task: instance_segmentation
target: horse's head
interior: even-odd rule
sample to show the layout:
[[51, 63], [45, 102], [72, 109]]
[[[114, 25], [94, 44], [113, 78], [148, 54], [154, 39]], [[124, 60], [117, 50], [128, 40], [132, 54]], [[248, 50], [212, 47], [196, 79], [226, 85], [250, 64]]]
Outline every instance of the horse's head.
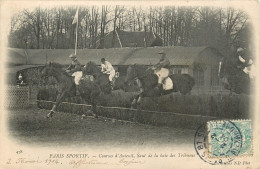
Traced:
[[130, 82], [134, 80], [137, 76], [136, 65], [130, 65], [127, 69], [127, 74], [125, 80], [125, 84], [130, 85]]
[[91, 62], [89, 62], [84, 66], [83, 70], [83, 74], [87, 74], [90, 75], [97, 74], [95, 73], [101, 72], [99, 68], [98, 67], [95, 62], [89, 61]]
[[62, 70], [62, 65], [55, 63], [49, 62], [51, 63], [46, 64], [41, 71], [41, 78], [46, 78], [54, 75], [55, 71], [56, 73], [58, 68], [59, 69], [62, 71], [61, 68]]
[[51, 70], [50, 65], [52, 63], [48, 63], [50, 64], [47, 64], [42, 68], [40, 76], [42, 78], [48, 78], [50, 75], [50, 68]]

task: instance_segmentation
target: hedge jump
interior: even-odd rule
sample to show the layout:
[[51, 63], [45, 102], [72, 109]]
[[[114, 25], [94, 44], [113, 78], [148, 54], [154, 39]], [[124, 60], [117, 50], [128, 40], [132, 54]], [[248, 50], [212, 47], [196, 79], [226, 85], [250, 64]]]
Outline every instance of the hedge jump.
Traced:
[[[170, 112], [162, 112], [136, 109], [120, 107], [113, 107], [97, 106], [97, 115], [110, 118], [115, 118], [120, 120], [131, 121], [140, 123], [153, 125], [160, 126], [169, 126], [179, 128], [188, 128], [192, 129], [196, 128], [200, 125], [210, 120], [216, 119], [216, 117], [210, 116], [195, 115], [178, 113]], [[73, 113], [81, 115], [85, 113], [89, 110], [91, 110], [91, 105], [66, 102], [62, 102], [58, 109], [60, 111], [69, 113]], [[51, 101], [41, 100], [37, 100], [39, 108], [51, 109], [52, 105], [56, 102]]]

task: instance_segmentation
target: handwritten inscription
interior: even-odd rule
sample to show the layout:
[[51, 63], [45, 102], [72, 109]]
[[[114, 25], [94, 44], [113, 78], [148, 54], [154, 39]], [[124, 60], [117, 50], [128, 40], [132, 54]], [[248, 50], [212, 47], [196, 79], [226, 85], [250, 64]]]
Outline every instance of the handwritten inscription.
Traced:
[[30, 164], [39, 165], [68, 165], [72, 168], [78, 168], [82, 166], [90, 165], [115, 165], [120, 166], [141, 165], [145, 164], [148, 159], [155, 158], [157, 159], [162, 158], [172, 158], [195, 157], [195, 154], [177, 153], [178, 154], [170, 153], [143, 153], [139, 152], [135, 153], [117, 153], [105, 154], [107, 153], [93, 154], [81, 153], [77, 154], [69, 153], [51, 153], [45, 156], [47, 158], [39, 157], [31, 157], [25, 153], [21, 150], [19, 150], [14, 153], [18, 156], [16, 158], [14, 157], [7, 159], [6, 164], [9, 165], [26, 165]]
[[[26, 156], [26, 154], [22, 153], [23, 155], [15, 153], [17, 157], [8, 158], [6, 162], [7, 165], [34, 165], [59, 166], [65, 165], [67, 166], [71, 166], [71, 168], [80, 168], [80, 167], [84, 168], [88, 166], [100, 165], [104, 165], [129, 166], [135, 167], [135, 165], [143, 165], [149, 162], [150, 159], [171, 159], [176, 158], [174, 159], [181, 158], [195, 158], [195, 154], [183, 153], [135, 153], [127, 154], [123, 153], [107, 154], [74, 154], [70, 153], [66, 154], [50, 154], [46, 156], [48, 158], [38, 157], [20, 157], [22, 156]], [[246, 166], [250, 165], [250, 161], [233, 161], [226, 165], [242, 165]]]
[[128, 160], [127, 160], [123, 158], [124, 159], [120, 159], [119, 162], [120, 163], [121, 163], [125, 166], [132, 164], [143, 164], [146, 162], [144, 161], [134, 159]]
[[10, 157], [6, 163], [7, 164], [44, 164], [48, 165], [53, 164], [57, 164], [61, 163], [56, 159], [54, 161], [53, 159], [49, 159], [41, 160], [38, 156], [36, 159], [30, 158], [18, 158], [14, 160], [13, 161]]
[[80, 167], [82, 165], [100, 165], [100, 164], [104, 165], [108, 165], [108, 163], [106, 162], [101, 162], [97, 160], [91, 160], [81, 159], [79, 160], [72, 160], [69, 162], [69, 166], [70, 165], [74, 168]]

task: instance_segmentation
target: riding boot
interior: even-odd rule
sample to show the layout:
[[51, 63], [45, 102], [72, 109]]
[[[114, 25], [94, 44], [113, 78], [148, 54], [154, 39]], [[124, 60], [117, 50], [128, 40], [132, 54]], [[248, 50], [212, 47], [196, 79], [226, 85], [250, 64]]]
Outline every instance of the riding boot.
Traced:
[[111, 81], [109, 81], [109, 86], [110, 84], [112, 91], [113, 89], [113, 82]]

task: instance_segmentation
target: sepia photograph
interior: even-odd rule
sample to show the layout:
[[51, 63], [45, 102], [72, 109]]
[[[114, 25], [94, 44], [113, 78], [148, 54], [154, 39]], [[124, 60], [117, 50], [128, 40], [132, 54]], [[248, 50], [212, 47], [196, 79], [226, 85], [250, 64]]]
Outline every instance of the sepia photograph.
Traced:
[[225, 1], [204, 3], [200, 1], [168, 1], [164, 3], [153, 1], [134, 2], [130, 1], [107, 2], [89, 1], [25, 1], [1, 1], [1, 36], [5, 37], [1, 44], [2, 65], [1, 94], [1, 140], [0, 163], [1, 168], [149, 168], [260, 168], [259, 160], [259, 110], [256, 106], [258, 93], [257, 82], [259, 63], [259, 10], [257, 1]]

